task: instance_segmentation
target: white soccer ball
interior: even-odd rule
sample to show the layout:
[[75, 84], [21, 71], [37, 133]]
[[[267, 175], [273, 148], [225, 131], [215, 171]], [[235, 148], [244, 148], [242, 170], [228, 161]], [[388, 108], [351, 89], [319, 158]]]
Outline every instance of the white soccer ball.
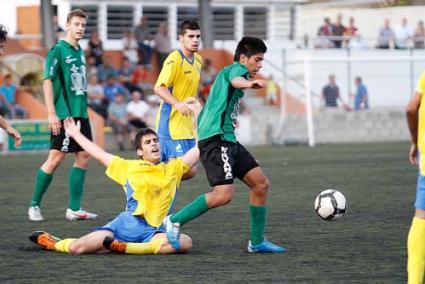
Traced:
[[344, 195], [340, 192], [336, 190], [332, 189], [327, 189], [318, 194], [315, 200], [314, 205], [315, 210], [319, 217], [327, 221], [331, 221], [336, 220], [340, 218], [345, 214], [346, 208], [346, 199]]

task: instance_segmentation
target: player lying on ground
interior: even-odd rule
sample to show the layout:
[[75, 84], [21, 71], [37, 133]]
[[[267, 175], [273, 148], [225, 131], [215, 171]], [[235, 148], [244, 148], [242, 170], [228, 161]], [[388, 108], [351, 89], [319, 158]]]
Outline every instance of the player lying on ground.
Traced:
[[[168, 243], [162, 223], [170, 207], [176, 191], [184, 173], [199, 160], [199, 151], [197, 147], [193, 148], [182, 157], [166, 163], [160, 162], [160, 147], [156, 133], [150, 129], [142, 129], [137, 133], [135, 141], [136, 151], [141, 160], [126, 160], [106, 152], [100, 147], [85, 137], [80, 131], [80, 125], [71, 118], [64, 121], [65, 131], [78, 142], [81, 147], [97, 160], [107, 167], [106, 175], [123, 186], [127, 199], [126, 211], [122, 212], [113, 220], [104, 226], [98, 228], [93, 232], [78, 239], [67, 238], [62, 240], [42, 231], [33, 232], [30, 236], [30, 240], [48, 250], [77, 254], [90, 253], [99, 253], [114, 251], [129, 254], [163, 254], [189, 251], [192, 246], [191, 238], [186, 235], [182, 235], [179, 241], [179, 248], [175, 249]], [[201, 108], [197, 100], [192, 98], [188, 103], [193, 108]]]
[[247, 88], [263, 88], [267, 83], [263, 80], [248, 80], [260, 70], [267, 47], [261, 39], [250, 37], [244, 37], [237, 45], [234, 63], [221, 70], [217, 76], [208, 97], [207, 101], [198, 118], [198, 131], [200, 158], [205, 170], [210, 184], [214, 189], [210, 192], [199, 196], [195, 200], [167, 219], [167, 238], [174, 248], [178, 249], [180, 244], [180, 226], [198, 217], [213, 208], [225, 205], [231, 201], [234, 195], [235, 188], [233, 182], [235, 177], [241, 179], [250, 189], [250, 240], [247, 247], [249, 252], [282, 252], [286, 250], [264, 239], [264, 230], [266, 218], [266, 203], [269, 181], [253, 156], [236, 140], [235, 129], [240, 108], [240, 100], [244, 95], [243, 90]]

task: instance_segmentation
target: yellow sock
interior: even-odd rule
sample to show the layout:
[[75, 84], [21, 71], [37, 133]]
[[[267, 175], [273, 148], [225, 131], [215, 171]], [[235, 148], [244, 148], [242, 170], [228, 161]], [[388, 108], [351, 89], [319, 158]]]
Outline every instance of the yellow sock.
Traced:
[[423, 283], [425, 267], [425, 219], [414, 217], [410, 229], [408, 236], [408, 244], [407, 242], [408, 250], [408, 263], [407, 267], [408, 273], [408, 284], [421, 284]]
[[57, 242], [55, 245], [55, 251], [66, 253], [69, 253], [70, 244], [77, 239], [73, 238], [68, 238]]
[[141, 255], [152, 254], [157, 254], [165, 240], [166, 239], [156, 239], [146, 243], [134, 243], [128, 242], [127, 241], [126, 246], [127, 244], [125, 253], [128, 254], [137, 254]]

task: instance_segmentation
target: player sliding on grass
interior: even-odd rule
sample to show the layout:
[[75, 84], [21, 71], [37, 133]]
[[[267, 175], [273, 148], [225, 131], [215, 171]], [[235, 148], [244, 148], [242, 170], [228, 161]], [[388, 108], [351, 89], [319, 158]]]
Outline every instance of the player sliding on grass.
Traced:
[[[191, 238], [186, 235], [182, 235], [179, 240], [178, 250], [174, 248], [168, 243], [162, 223], [170, 207], [183, 174], [189, 170], [199, 159], [199, 151], [197, 147], [192, 148], [183, 156], [167, 163], [160, 162], [160, 147], [157, 134], [152, 129], [143, 129], [138, 132], [135, 139], [136, 153], [142, 160], [126, 160], [106, 152], [100, 147], [85, 137], [80, 131], [80, 124], [71, 119], [67, 119], [64, 123], [65, 131], [89, 154], [107, 167], [105, 174], [115, 181], [122, 185], [127, 197], [127, 203], [126, 210], [120, 214], [113, 220], [104, 226], [98, 228], [93, 232], [78, 239], [65, 238], [61, 240], [43, 231], [32, 232], [29, 239], [46, 249], [73, 254], [98, 253], [113, 251], [129, 254], [162, 254], [188, 251], [192, 246]], [[187, 101], [187, 106], [191, 107], [195, 114], [199, 111], [200, 106], [196, 99], [192, 98]]]
[[264, 229], [266, 218], [266, 200], [269, 181], [254, 158], [242, 145], [237, 142], [235, 135], [235, 128], [240, 107], [240, 100], [244, 95], [243, 90], [247, 88], [263, 88], [267, 83], [263, 80], [248, 80], [255, 75], [262, 66], [263, 58], [267, 48], [261, 39], [250, 37], [245, 37], [238, 43], [235, 54], [235, 62], [231, 65], [224, 68], [217, 76], [210, 92], [206, 103], [198, 118], [198, 130], [200, 157], [213, 191], [202, 195], [166, 220], [167, 238], [174, 248], [180, 249], [180, 226], [198, 217], [209, 210], [229, 203], [233, 198], [235, 189], [233, 182], [235, 177], [243, 181], [250, 189], [250, 239], [248, 246], [248, 252], [285, 252], [284, 248], [275, 245], [264, 239]]

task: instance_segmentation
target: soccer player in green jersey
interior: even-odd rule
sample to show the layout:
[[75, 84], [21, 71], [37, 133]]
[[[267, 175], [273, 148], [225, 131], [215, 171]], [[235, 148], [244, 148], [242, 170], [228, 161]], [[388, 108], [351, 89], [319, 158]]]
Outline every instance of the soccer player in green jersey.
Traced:
[[64, 159], [67, 153], [74, 153], [75, 160], [69, 176], [69, 193], [70, 197], [66, 216], [67, 220], [76, 220], [95, 219], [97, 215], [86, 211], [81, 208], [81, 200], [83, 195], [86, 170], [88, 165], [89, 155], [70, 137], [66, 134], [63, 128], [63, 122], [65, 118], [72, 117], [81, 123], [81, 132], [91, 140], [92, 137], [87, 108], [87, 89], [86, 68], [84, 51], [78, 43], [84, 34], [88, 17], [84, 11], [77, 9], [70, 12], [67, 17], [66, 32], [65, 38], [57, 43], [48, 53], [45, 63], [43, 90], [48, 113], [48, 124], [51, 131], [51, 145], [47, 160], [43, 163], [38, 171], [28, 215], [31, 221], [42, 221], [43, 217], [39, 207], [43, 196], [47, 190], [55, 171]]
[[[21, 146], [22, 140], [20, 133], [10, 125], [11, 124], [0, 115], [0, 127], [4, 129], [7, 133], [9, 135], [14, 139], [16, 148]], [[7, 30], [5, 26], [0, 24], [0, 56], [3, 56], [7, 40]]]
[[234, 63], [226, 67], [218, 73], [209, 95], [206, 103], [197, 120], [200, 155], [201, 161], [205, 169], [209, 182], [214, 190], [200, 196], [176, 213], [166, 219], [167, 238], [174, 248], [179, 249], [180, 226], [196, 218], [213, 208], [225, 205], [231, 201], [234, 195], [235, 188], [233, 183], [235, 178], [242, 180], [250, 189], [250, 240], [248, 244], [248, 251], [254, 253], [273, 252], [278, 254], [286, 250], [270, 242], [264, 238], [264, 230], [266, 218], [266, 200], [269, 181], [253, 156], [236, 140], [235, 129], [240, 107], [240, 100], [244, 95], [244, 88], [262, 88], [266, 86], [266, 81], [258, 79], [250, 80], [260, 69], [267, 48], [264, 42], [260, 39], [252, 37], [244, 37], [238, 44], [235, 52]]

